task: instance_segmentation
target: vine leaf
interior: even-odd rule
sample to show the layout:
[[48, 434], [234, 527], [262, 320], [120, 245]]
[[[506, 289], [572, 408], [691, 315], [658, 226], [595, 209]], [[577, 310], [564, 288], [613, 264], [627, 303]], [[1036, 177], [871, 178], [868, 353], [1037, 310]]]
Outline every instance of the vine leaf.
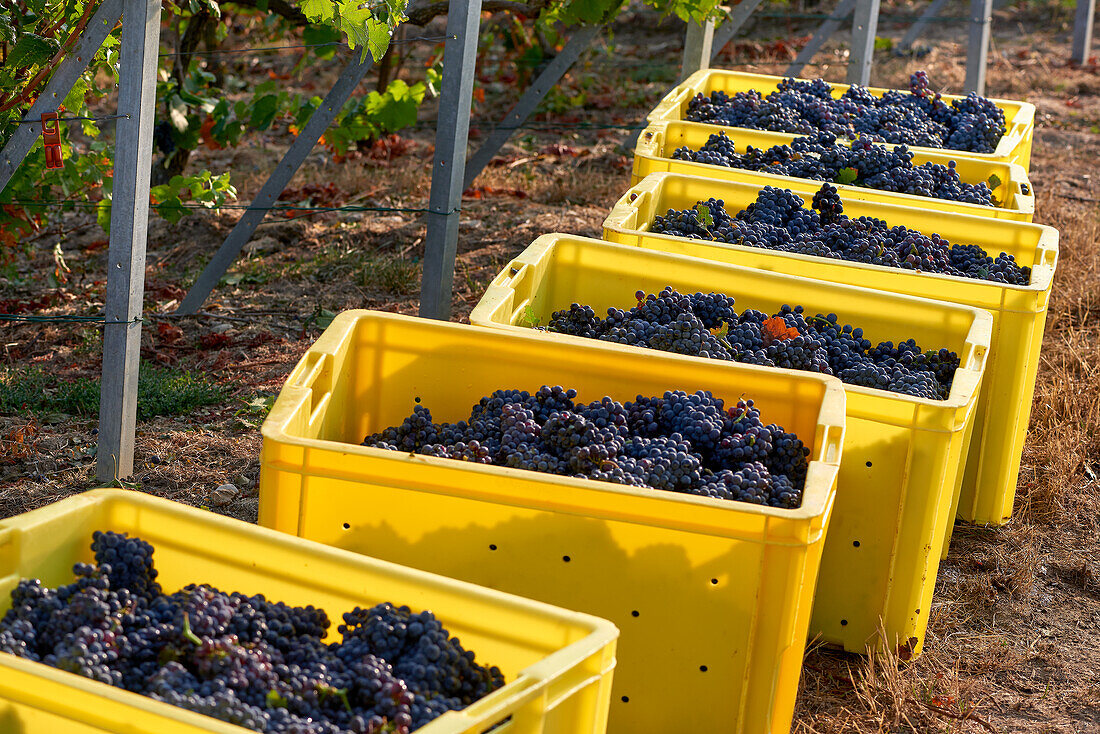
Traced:
[[761, 333], [765, 346], [769, 345], [777, 341], [783, 341], [795, 338], [800, 335], [799, 331], [793, 327], [789, 327], [783, 319], [779, 317], [773, 317], [764, 321], [761, 328]]
[[256, 100], [253, 105], [250, 116], [250, 125], [257, 130], [266, 130], [272, 123], [278, 111], [279, 103], [278, 95], [268, 94]]
[[33, 34], [28, 34], [20, 38], [9, 54], [5, 66], [11, 69], [17, 69], [40, 65], [48, 61], [56, 52], [59, 46], [57, 41]]
[[837, 175], [836, 179], [836, 183], [843, 184], [852, 184], [858, 179], [859, 173], [858, 169], [849, 167], [840, 170]]
[[1002, 184], [1002, 180], [995, 174], [991, 174], [987, 180], [989, 185], [991, 189], [997, 189]]
[[705, 227], [713, 226], [714, 222], [713, 216], [709, 208], [704, 203], [699, 203], [695, 206], [695, 210], [698, 216], [699, 222]]

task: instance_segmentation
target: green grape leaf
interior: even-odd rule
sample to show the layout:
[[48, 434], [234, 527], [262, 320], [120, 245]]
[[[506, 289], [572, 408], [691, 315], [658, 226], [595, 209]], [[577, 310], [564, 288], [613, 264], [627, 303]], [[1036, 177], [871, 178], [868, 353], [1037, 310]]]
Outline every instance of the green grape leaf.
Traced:
[[372, 92], [368, 95], [364, 108], [368, 120], [376, 124], [386, 131], [392, 132], [415, 124], [419, 107], [423, 99], [426, 89], [425, 85], [419, 82], [411, 87], [402, 80], [393, 80], [383, 94]]
[[695, 206], [695, 210], [698, 216], [699, 221], [703, 226], [708, 227], [712, 226], [714, 222], [713, 216], [708, 206], [702, 203], [700, 203]]
[[858, 179], [859, 175], [858, 169], [849, 167], [840, 170], [837, 175], [836, 179], [836, 183], [843, 184], [852, 184]]
[[531, 328], [538, 327], [540, 320], [533, 310], [530, 305], [526, 305], [517, 322], [519, 326]]
[[256, 99], [253, 104], [249, 121], [250, 126], [257, 130], [266, 130], [273, 122], [278, 110], [278, 96], [273, 94], [269, 94]]
[[332, 2], [325, 0], [303, 0], [300, 4], [302, 12], [316, 22], [328, 22], [334, 19], [335, 6]]
[[71, 89], [64, 99], [63, 104], [66, 109], [73, 113], [85, 110], [85, 97], [90, 89], [90, 85], [85, 77], [81, 76], [76, 81]]
[[996, 189], [1002, 185], [1002, 180], [995, 174], [991, 174], [987, 180], [989, 185], [991, 189]]
[[334, 44], [340, 40], [341, 36], [337, 31], [329, 26], [321, 25], [308, 25], [303, 29], [302, 34], [303, 44], [318, 46], [312, 49], [315, 56], [324, 60], [333, 58], [338, 50], [336, 45], [319, 46], [319, 44]]
[[368, 35], [367, 46], [372, 56], [377, 63], [385, 54], [390, 42], [392, 36], [392, 32], [390, 28], [386, 23], [372, 19], [367, 23]]
[[111, 200], [108, 198], [104, 198], [97, 203], [95, 208], [97, 224], [108, 234], [110, 233], [111, 215]]
[[28, 34], [20, 38], [8, 55], [5, 65], [10, 69], [24, 68], [43, 64], [49, 60], [58, 49], [57, 41], [32, 34]]
[[16, 40], [17, 35], [7, 14], [0, 14], [0, 40], [10, 44], [14, 44]]

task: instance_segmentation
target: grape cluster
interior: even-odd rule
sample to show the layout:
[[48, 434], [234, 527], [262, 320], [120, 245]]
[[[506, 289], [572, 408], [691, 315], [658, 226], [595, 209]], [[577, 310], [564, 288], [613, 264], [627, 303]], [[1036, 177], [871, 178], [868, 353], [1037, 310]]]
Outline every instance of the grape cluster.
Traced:
[[[613, 307], [605, 320], [600, 318], [588, 307], [573, 303], [569, 309], [555, 312], [545, 330], [673, 352], [652, 339], [639, 338], [632, 341], [611, 333], [624, 322], [652, 325], [655, 319], [693, 322], [698, 348], [679, 353], [758, 365], [808, 371], [836, 376], [844, 382], [934, 400], [943, 400], [949, 395], [954, 373], [960, 362], [957, 354], [946, 349], [924, 353], [912, 338], [896, 345], [889, 341], [874, 345], [864, 337], [863, 329], [839, 323], [836, 314], [807, 316], [802, 306], [784, 306], [772, 317], [751, 308], [737, 314], [732, 297], [714, 293], [681, 294], [668, 286], [657, 295], [637, 292], [638, 305], [625, 312]], [[734, 461], [765, 461], [767, 441], [753, 432], [755, 450], [736, 444], [727, 456]], [[647, 333], [645, 325], [624, 332], [639, 335]], [[582, 325], [576, 320], [579, 313], [591, 314]], [[700, 346], [712, 342], [719, 346], [706, 348]], [[718, 450], [726, 458], [726, 448]]]
[[776, 145], [765, 150], [749, 146], [744, 154], [737, 154], [733, 141], [723, 131], [712, 135], [700, 149], [694, 150], [686, 146], [678, 148], [671, 154], [674, 159], [755, 171], [784, 176], [843, 183], [875, 189], [987, 206], [995, 206], [991, 188], [986, 182], [972, 184], [961, 181], [954, 160], [947, 164], [927, 163], [916, 166], [912, 163], [913, 155], [906, 145], [898, 145], [891, 149], [873, 143], [869, 136], [861, 134], [850, 146], [839, 143], [831, 132], [796, 138], [789, 144]]
[[[403, 423], [367, 437], [362, 445], [568, 476], [786, 508], [800, 507], [810, 452], [797, 437], [775, 424], [764, 424], [751, 399], [729, 407], [709, 392], [670, 391], [659, 397], [639, 397], [623, 404], [608, 397], [587, 404], [575, 402], [576, 390], [545, 386], [532, 393], [515, 390], [499, 390], [475, 404], [467, 421], [433, 424], [429, 410], [419, 404]], [[619, 312], [602, 321], [579, 305], [559, 319], [570, 324], [568, 333], [583, 333], [588, 325], [602, 330], [607, 324], [643, 323], [656, 327], [649, 332], [665, 348], [691, 353], [689, 344], [701, 344], [710, 337], [702, 323], [722, 324], [732, 312], [732, 299], [716, 296], [699, 299], [699, 313], [682, 322], [655, 300], [641, 306], [653, 308], [648, 321]], [[756, 448], [748, 453], [733, 450], [745, 444]], [[681, 332], [680, 323], [690, 325]]]
[[988, 99], [972, 93], [949, 104], [930, 90], [926, 72], [919, 71], [910, 76], [910, 92], [890, 91], [878, 98], [862, 86], [853, 85], [842, 95], [834, 98], [831, 85], [820, 79], [809, 81], [786, 78], [766, 97], [755, 89], [730, 95], [718, 90], [707, 96], [699, 94], [689, 102], [685, 117], [689, 121], [805, 135], [823, 132], [850, 139], [865, 135], [878, 142], [964, 150], [983, 154], [992, 153], [1006, 130], [1004, 112]]
[[450, 710], [460, 710], [504, 684], [499, 668], [480, 666], [430, 611], [418, 612], [384, 603], [369, 609], [356, 608], [344, 615], [340, 642], [323, 643], [331, 623], [324, 611], [313, 607], [293, 607], [255, 595], [226, 593], [207, 585], [191, 585], [165, 596], [156, 580], [152, 546], [141, 539], [111, 532], [95, 532], [92, 545], [96, 563], [75, 565], [75, 582], [51, 590], [36, 580], [21, 580], [12, 592], [12, 607], [0, 621], [0, 650], [115, 686], [256, 731], [299, 734], [407, 734]]
[[669, 209], [665, 215], [655, 216], [650, 232], [692, 239], [705, 240], [910, 270], [990, 281], [1008, 285], [1025, 286], [1030, 283], [1031, 269], [1018, 264], [1012, 255], [1002, 252], [995, 258], [976, 245], [952, 244], [936, 234], [927, 235], [900, 225], [891, 227], [883, 220], [865, 216], [853, 218], [843, 214], [843, 205], [835, 187], [827, 183], [814, 195], [811, 209], [804, 208], [804, 200], [789, 190], [766, 186], [759, 192], [757, 200], [732, 217], [724, 208], [724, 201], [713, 199], [698, 202], [694, 209], [678, 210]]

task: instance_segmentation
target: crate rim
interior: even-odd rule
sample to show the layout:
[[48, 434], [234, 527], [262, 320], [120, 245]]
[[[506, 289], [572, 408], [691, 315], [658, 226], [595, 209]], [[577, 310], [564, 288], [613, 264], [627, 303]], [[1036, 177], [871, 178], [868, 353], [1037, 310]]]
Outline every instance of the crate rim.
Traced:
[[[680, 241], [698, 242], [705, 245], [747, 252], [761, 252], [818, 263], [847, 266], [876, 272], [909, 274], [942, 280], [947, 282], [983, 285], [1023, 293], [1032, 292], [1037, 294], [1045, 292], [1052, 281], [1059, 254], [1058, 242], [1059, 236], [1058, 230], [1048, 225], [1012, 221], [952, 212], [936, 212], [936, 216], [964, 224], [968, 221], [977, 220], [990, 226], [1015, 226], [1040, 230], [1036, 251], [1050, 254], [1032, 265], [1032, 279], [1026, 287], [958, 276], [926, 272], [824, 257], [704, 240], [692, 240], [642, 229], [629, 228], [621, 223], [632, 211], [631, 205], [645, 194], [654, 195], [667, 179], [705, 182], [710, 188], [721, 187], [757, 188], [751, 184], [666, 172], [656, 172], [648, 175], [629, 189], [616, 201], [603, 224], [604, 230], [628, 234], [638, 233], [650, 237]], [[883, 218], [888, 214], [904, 217], [906, 213], [918, 212], [927, 213], [927, 208], [879, 202], [856, 202], [860, 204], [884, 210]], [[804, 199], [814, 193], [797, 186], [786, 187]]]
[[[982, 350], [972, 358], [976, 365], [957, 368], [948, 399], [934, 400], [873, 388], [842, 383], [844, 391], [879, 399], [888, 399], [936, 408], [966, 408], [977, 392], [985, 366], [992, 335], [993, 316], [987, 310], [923, 297], [877, 291], [908, 302], [942, 307], [946, 310], [970, 313], [974, 318], [964, 343], [971, 351]], [[633, 253], [640, 248], [567, 233], [549, 233], [540, 236], [504, 266], [499, 274], [491, 281], [482, 298], [469, 315], [472, 324], [477, 318], [481, 324], [491, 323], [487, 315], [490, 297], [511, 293], [511, 289], [499, 282], [509, 270], [533, 265], [541, 254], [555, 247], [561, 241], [579, 242], [588, 247]], [[714, 269], [756, 274], [808, 283], [819, 283], [827, 289], [855, 292], [873, 290], [777, 272], [764, 271], [740, 265], [715, 262]], [[593, 342], [586, 338], [512, 325], [494, 324], [492, 328], [524, 331], [539, 334], [543, 337], [572, 344]], [[673, 264], [680, 261], [697, 259], [689, 256], [644, 249], [642, 257]], [[643, 355], [659, 351], [640, 346], [617, 345]], [[770, 370], [790, 374], [807, 373], [803, 370], [766, 367]], [[699, 357], [686, 357], [690, 359], [704, 359], [708, 362], [722, 361]], [[960, 373], [969, 376], [963, 382], [958, 379]]]
[[[695, 86], [714, 76], [738, 77], [761, 80], [773, 85], [790, 78], [806, 81], [816, 81], [806, 77], [790, 77], [722, 69], [707, 68], [696, 71], [668, 92], [646, 118], [647, 123], [662, 120], [681, 103], [685, 93]], [[1006, 130], [992, 153], [977, 153], [969, 151], [958, 151], [967, 157], [979, 160], [1007, 159], [1020, 142], [1020, 138], [1012, 132], [1015, 126], [1026, 125], [1034, 121], [1036, 109], [1033, 103], [990, 97], [985, 97], [1004, 112], [1006, 107], [1017, 108], [1010, 120], [1006, 111]], [[853, 85], [839, 82], [826, 82], [833, 90], [843, 94]], [[863, 87], [877, 97], [889, 91], [898, 91], [887, 87]], [[941, 94], [941, 98], [950, 102], [960, 99], [965, 99], [967, 95]], [[921, 145], [921, 150], [957, 150], [945, 148], [926, 148]]]
[[[790, 509], [776, 508], [735, 501], [714, 499], [645, 487], [631, 487], [605, 482], [388, 450], [324, 439], [303, 438], [286, 432], [285, 425], [306, 400], [312, 400], [312, 391], [296, 383], [336, 350], [326, 348], [330, 345], [336, 346], [352, 332], [362, 318], [403, 321], [433, 328], [479, 331], [494, 338], [527, 341], [542, 341], [538, 335], [506, 332], [493, 328], [439, 321], [364, 309], [342, 311], [292, 370], [261, 428], [263, 439], [309, 451], [336, 452], [403, 464], [422, 463], [461, 472], [509, 476], [528, 480], [534, 473], [546, 482], [585, 492], [599, 492], [628, 498], [677, 503], [708, 513], [719, 512], [757, 515], [766, 521], [803, 521], [828, 515], [840, 459], [829, 461], [824, 457], [841, 455], [845, 420], [845, 401], [843, 384], [835, 377], [792, 371], [792, 378], [821, 383], [824, 389], [817, 422], [821, 430], [822, 445], [816, 448], [819, 458], [810, 458], [806, 483], [822, 487], [821, 492], [805, 493], [801, 507]], [[549, 498], [529, 501], [515, 495], [492, 494], [493, 501], [537, 508], [552, 507], [557, 511], [570, 511], [571, 506], [557, 505]], [[704, 532], [693, 524], [641, 517], [631, 514], [630, 522], [667, 527], [691, 526], [694, 532]], [[621, 354], [611, 347], [581, 343], [568, 345], [580, 351], [591, 350]], [[698, 364], [693, 358], [651, 351], [647, 356]], [[736, 364], [747, 372], [772, 372], [770, 368]], [[436, 487], [425, 487], [418, 490], [449, 494], [453, 491]], [[332, 473], [310, 469], [310, 476], [338, 476]], [[761, 537], [758, 542], [776, 543], [775, 537]], [[323, 356], [311, 360], [312, 353]], [[301, 472], [299, 466], [290, 471]], [[623, 519], [624, 512], [614, 519]]]
[[[552, 659], [579, 661], [591, 656], [619, 638], [620, 631], [612, 621], [491, 588], [333, 547], [320, 543], [133, 490], [97, 487], [30, 511], [0, 520], [0, 543], [6, 542], [28, 525], [32, 526], [70, 507], [93, 506], [101, 499], [109, 503], [119, 502], [177, 516], [201, 517], [205, 523], [231, 533], [242, 533], [272, 544], [300, 552], [304, 543], [310, 555], [333, 562], [354, 565], [386, 577], [399, 577], [405, 582], [441, 588], [451, 593], [457, 593], [480, 604], [507, 608], [589, 630], [583, 638], [557, 649], [518, 672], [513, 680], [461, 710], [449, 712], [417, 731], [448, 732], [445, 723], [459, 721], [475, 723], [470, 710], [490, 712], [508, 707], [515, 699], [528, 696], [545, 686], [551, 678], [540, 671]], [[184, 718], [195, 727], [214, 732], [233, 734], [250, 730], [118, 687], [55, 668], [42, 662], [27, 660], [8, 653], [0, 653], [0, 669], [11, 669], [98, 696], [108, 693], [123, 704], [172, 719]], [[51, 709], [52, 714], [72, 718]]]
[[[712, 179], [714, 172], [741, 172], [755, 176], [765, 176], [777, 181], [791, 181], [807, 185], [830, 183], [842, 193], [846, 191], [864, 191], [898, 197], [899, 204], [917, 206], [934, 204], [941, 201], [966, 209], [962, 213], [980, 216], [994, 217], [999, 213], [1018, 215], [1034, 215], [1035, 211], [1033, 187], [1025, 169], [1016, 162], [973, 159], [968, 156], [938, 154], [932, 149], [905, 147], [923, 157], [946, 158], [952, 160], [967, 159], [991, 166], [1003, 166], [1009, 168], [1009, 182], [1014, 182], [1019, 186], [1026, 185], [1030, 193], [1016, 192], [1017, 200], [1022, 196], [1026, 207], [1011, 208], [1003, 205], [987, 207], [980, 204], [942, 199], [938, 198], [839, 183], [708, 164], [695, 161], [680, 160], [657, 154], [648, 149], [654, 136], [662, 133], [667, 141], [667, 128], [678, 126], [723, 132], [733, 141], [734, 135], [727, 131], [744, 130], [752, 133], [797, 138], [803, 135], [742, 128], [736, 128], [684, 120], [663, 120], [648, 123], [637, 141], [634, 151], [635, 160], [667, 161], [692, 168], [693, 173], [685, 174]], [[892, 144], [882, 143], [886, 147]]]

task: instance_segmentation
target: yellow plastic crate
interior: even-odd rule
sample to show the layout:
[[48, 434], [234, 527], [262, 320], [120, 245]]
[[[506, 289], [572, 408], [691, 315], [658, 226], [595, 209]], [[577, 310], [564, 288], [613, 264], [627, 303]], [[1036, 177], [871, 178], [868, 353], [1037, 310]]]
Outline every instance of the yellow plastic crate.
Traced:
[[[852, 200], [873, 201], [909, 206], [934, 207], [938, 210], [1026, 222], [1032, 222], [1034, 215], [1034, 196], [1024, 168], [1016, 164], [976, 160], [942, 152], [938, 153], [914, 151], [913, 164], [936, 163], [946, 166], [954, 160], [961, 180], [969, 184], [988, 183], [993, 175], [1001, 182], [991, 190], [999, 205], [993, 207], [880, 190], [851, 185], [835, 184], [844, 195]], [[673, 159], [672, 153], [684, 145], [698, 151], [716, 131], [713, 126], [688, 122], [663, 122], [652, 124], [642, 133], [636, 146], [633, 163], [632, 186], [651, 173], [668, 172], [714, 179], [751, 183], [761, 187], [768, 185], [786, 187], [791, 183], [810, 186], [822, 184], [812, 180]], [[738, 128], [731, 136], [736, 151], [743, 154], [749, 146], [764, 150], [789, 142], [790, 136], [769, 132]]]
[[[943, 543], [951, 526], [965, 452], [992, 327], [992, 317], [986, 311], [644, 250], [571, 235], [543, 235], [502, 269], [470, 316], [470, 323], [526, 332], [533, 323], [547, 325], [553, 312], [581, 302], [602, 315], [609, 307], [630, 308], [639, 289], [655, 294], [668, 285], [684, 293], [715, 291], [734, 296], [740, 309], [754, 308], [772, 314], [784, 304], [804, 306], [810, 313], [837, 313], [841, 322], [861, 326], [871, 341], [914, 339], [926, 349], [949, 348], [962, 356], [948, 400], [930, 401], [848, 384], [844, 452], [837, 483], [837, 497], [825, 545], [809, 634], [859, 653], [875, 642], [881, 619], [889, 646], [904, 645], [915, 655], [920, 654]], [[548, 341], [573, 343], [583, 338], [541, 332]], [[642, 347], [613, 346], [642, 356], [654, 353]]]
[[[680, 731], [787, 733], [791, 722], [820, 556], [832, 505], [843, 436], [844, 392], [835, 378], [711, 364], [672, 355], [638, 356], [598, 344], [551, 343], [539, 336], [362, 311], [340, 314], [290, 375], [263, 428], [259, 522], [278, 530], [549, 602], [612, 619], [621, 630], [608, 730], [620, 734]], [[622, 401], [675, 389], [709, 389], [727, 401], [746, 396], [756, 399], [764, 418], [798, 434], [811, 449], [811, 460], [802, 508], [788, 510], [362, 447], [363, 436], [404, 420], [419, 399], [439, 422], [464, 419], [478, 399], [500, 388], [536, 389], [545, 384], [577, 388], [580, 401], [609, 397]]]
[[[426, 734], [479, 734], [486, 731], [515, 732], [599, 733], [605, 731], [618, 630], [608, 621], [335, 549], [132, 491], [99, 489], [0, 522], [1, 610], [10, 607], [10, 592], [22, 577], [39, 578], [49, 586], [72, 582], [72, 564], [93, 560], [89, 548], [93, 530], [133, 533], [154, 544], [158, 581], [169, 591], [191, 583], [209, 583], [225, 590], [257, 594], [292, 604], [321, 606], [334, 621], [353, 608], [389, 601], [431, 611], [482, 660], [499, 666], [506, 676], [506, 685], [460, 712], [449, 712], [417, 731]], [[243, 734], [248, 730], [114, 687], [7, 654], [0, 654], [0, 731], [33, 734], [89, 734], [100, 731], [121, 734]]]
[[[928, 233], [936, 232], [952, 243], [979, 245], [995, 256], [1002, 251], [1012, 254], [1020, 265], [1033, 268], [1029, 286], [1008, 286], [992, 282], [906, 270], [651, 233], [647, 230], [656, 215], [664, 215], [669, 208], [684, 209], [709, 196], [724, 200], [728, 210], [735, 213], [757, 199], [757, 186], [669, 174], [653, 174], [627, 192], [617, 203], [604, 224], [605, 239], [629, 245], [839, 283], [940, 300], [990, 311], [994, 318], [992, 338], [958, 505], [958, 518], [974, 523], [1002, 525], [1011, 517], [1023, 443], [1025, 439], [1050, 291], [1058, 254], [1058, 231], [1046, 226], [946, 213], [927, 208], [905, 207], [843, 198], [846, 215], [875, 217]], [[792, 183], [787, 187], [809, 202], [818, 187], [805, 187]]]
[[[722, 91], [730, 95], [755, 90], [766, 96], [777, 89], [785, 77], [712, 69], [697, 71], [668, 93], [647, 117], [649, 123], [683, 120], [689, 101], [700, 93], [707, 95], [715, 91]], [[949, 149], [910, 146], [912, 150], [924, 153], [946, 153], [983, 161], [1016, 163], [1028, 171], [1033, 139], [1035, 111], [1034, 105], [1023, 102], [990, 98], [1005, 114], [1006, 132], [993, 153], [985, 154]], [[843, 95], [850, 85], [830, 82], [835, 98]], [[733, 128], [706, 124], [714, 132], [720, 129], [735, 130], [739, 136], [745, 128]], [[790, 141], [799, 135], [775, 133], [777, 140]], [[871, 94], [881, 96], [889, 90], [883, 88], [867, 87]], [[966, 95], [942, 95], [943, 99], [949, 103]]]

